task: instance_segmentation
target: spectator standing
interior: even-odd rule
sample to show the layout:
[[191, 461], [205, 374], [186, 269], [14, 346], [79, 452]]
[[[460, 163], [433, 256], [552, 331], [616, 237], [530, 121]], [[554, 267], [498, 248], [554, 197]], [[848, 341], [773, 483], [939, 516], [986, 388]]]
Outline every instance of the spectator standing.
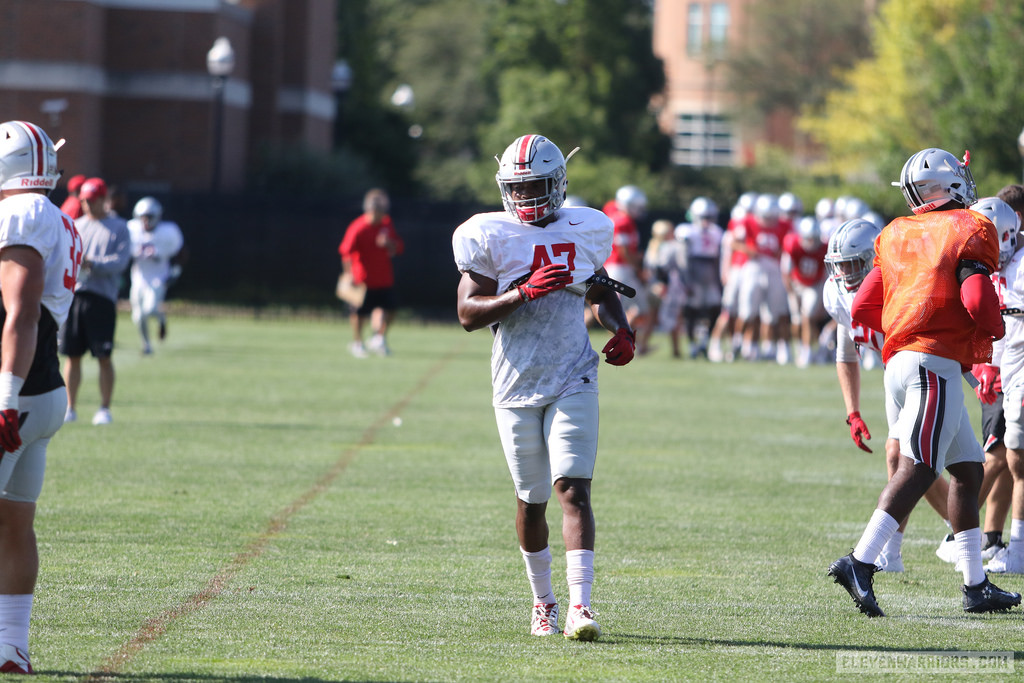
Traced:
[[[368, 350], [383, 356], [391, 354], [385, 337], [397, 306], [394, 285], [394, 272], [392, 259], [404, 251], [404, 243], [396, 231], [389, 213], [390, 208], [388, 195], [381, 189], [374, 188], [367, 192], [364, 198], [363, 213], [350, 224], [339, 247], [343, 271], [351, 274], [353, 284], [365, 286], [366, 292], [362, 304], [351, 311], [350, 316], [353, 338], [349, 348], [353, 356], [364, 359], [368, 354]], [[367, 345], [363, 344], [363, 326], [369, 317], [371, 321], [372, 336]]]
[[61, 211], [73, 219], [76, 219], [82, 216], [83, 212], [78, 194], [82, 185], [86, 179], [85, 175], [78, 174], [71, 177], [67, 183], [67, 189], [68, 195], [60, 207]]
[[74, 223], [84, 244], [84, 255], [68, 319], [61, 333], [60, 350], [67, 358], [65, 370], [69, 401], [65, 421], [74, 422], [77, 418], [76, 404], [81, 380], [81, 363], [83, 355], [88, 351], [97, 359], [99, 366], [100, 407], [91, 421], [95, 425], [105, 425], [113, 421], [110, 409], [115, 381], [115, 371], [112, 359], [116, 321], [116, 306], [121, 277], [129, 265], [131, 254], [131, 240], [127, 225], [123, 219], [109, 216], [106, 209], [107, 187], [102, 179], [95, 177], [85, 181], [79, 191], [85, 214]]
[[137, 202], [133, 210], [133, 219], [127, 223], [131, 241], [130, 301], [133, 322], [139, 331], [144, 356], [152, 353], [149, 332], [149, 318], [156, 318], [158, 323], [158, 338], [162, 341], [166, 338], [167, 330], [164, 302], [171, 275], [171, 259], [179, 253], [184, 243], [182, 232], [176, 223], [162, 220], [162, 205], [154, 197], [144, 197]]

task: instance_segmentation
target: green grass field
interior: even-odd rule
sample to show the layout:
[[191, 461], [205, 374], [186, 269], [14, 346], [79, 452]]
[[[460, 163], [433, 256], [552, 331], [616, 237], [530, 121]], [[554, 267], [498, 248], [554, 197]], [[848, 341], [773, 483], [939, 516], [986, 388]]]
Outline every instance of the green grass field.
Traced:
[[[485, 681], [846, 680], [853, 674], [837, 672], [838, 655], [912, 651], [1013, 651], [1024, 668], [1024, 617], [1021, 613], [969, 616], [961, 612], [960, 575], [933, 554], [946, 529], [927, 506], [914, 513], [904, 546], [905, 575], [876, 575], [876, 592], [888, 618], [868, 620], [825, 574], [827, 565], [855, 544], [884, 483], [881, 371], [865, 374], [863, 414], [874, 434], [875, 455], [863, 454], [850, 442], [833, 368], [677, 361], [662, 349], [623, 368], [601, 365], [602, 440], [592, 494], [598, 527], [594, 601], [605, 636], [594, 644], [528, 635], [531, 598], [513, 528], [514, 496], [494, 428], [489, 382], [490, 334], [441, 325], [400, 324], [390, 336], [394, 357], [357, 360], [347, 355], [348, 325], [338, 321], [171, 318], [168, 341], [143, 358], [129, 320], [120, 318], [113, 425], [89, 425], [97, 401], [95, 362], [86, 362], [77, 423], [65, 426], [52, 443], [37, 525], [42, 563], [30, 638], [33, 663], [42, 680], [203, 681]], [[550, 507], [556, 595], [567, 600], [558, 505]], [[1024, 590], [1024, 576], [998, 580], [1003, 589]]]

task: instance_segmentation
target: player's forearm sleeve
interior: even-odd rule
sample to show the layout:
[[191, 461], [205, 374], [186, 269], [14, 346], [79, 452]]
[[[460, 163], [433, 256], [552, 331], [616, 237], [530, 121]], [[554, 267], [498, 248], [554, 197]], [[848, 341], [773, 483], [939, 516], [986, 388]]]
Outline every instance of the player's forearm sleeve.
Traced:
[[970, 276], [961, 284], [960, 291], [961, 301], [975, 322], [979, 333], [998, 339], [1004, 335], [1004, 328], [999, 308], [999, 300], [991, 281], [989, 277], [979, 273]]
[[851, 312], [853, 320], [871, 329], [883, 331], [882, 320], [882, 309], [884, 298], [884, 290], [880, 269], [875, 266], [864, 279], [853, 302]]

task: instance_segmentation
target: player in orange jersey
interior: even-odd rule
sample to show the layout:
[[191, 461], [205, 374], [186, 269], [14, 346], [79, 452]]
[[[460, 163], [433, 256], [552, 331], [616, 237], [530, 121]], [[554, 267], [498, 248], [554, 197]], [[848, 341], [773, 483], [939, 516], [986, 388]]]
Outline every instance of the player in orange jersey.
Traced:
[[850, 593], [860, 610], [870, 617], [884, 615], [874, 596], [872, 578], [881, 549], [944, 468], [951, 476], [948, 509], [963, 578], [963, 608], [967, 613], [1002, 611], [1020, 604], [1021, 594], [1000, 590], [986, 578], [982, 563], [978, 505], [984, 458], [966, 411], [961, 373], [991, 359], [993, 339], [1005, 334], [997, 297], [989, 276], [999, 265], [999, 240], [994, 224], [983, 215], [966, 209], [978, 200], [967, 154], [963, 163], [944, 149], [929, 148], [916, 153], [904, 164], [898, 184], [915, 216], [895, 218], [876, 239], [874, 268], [866, 277], [853, 303], [853, 321], [884, 332], [886, 408], [891, 436], [899, 437], [901, 458], [897, 469], [882, 492], [877, 507], [853, 552], [833, 562], [827, 572]]

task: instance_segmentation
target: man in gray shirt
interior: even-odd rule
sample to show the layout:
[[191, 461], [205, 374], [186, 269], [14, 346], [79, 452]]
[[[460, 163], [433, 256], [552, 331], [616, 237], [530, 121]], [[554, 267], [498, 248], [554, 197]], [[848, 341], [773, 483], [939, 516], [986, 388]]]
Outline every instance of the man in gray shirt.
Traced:
[[130, 264], [130, 235], [125, 220], [110, 214], [106, 208], [107, 186], [101, 178], [90, 178], [83, 183], [79, 195], [85, 214], [74, 222], [83, 242], [84, 252], [69, 316], [61, 331], [60, 352], [68, 357], [64, 372], [68, 395], [68, 407], [64, 422], [74, 422], [77, 418], [76, 407], [78, 390], [81, 382], [81, 360], [86, 351], [90, 352], [99, 362], [99, 384], [101, 404], [92, 421], [94, 425], [109, 424], [112, 420], [110, 409], [115, 377], [112, 355], [116, 318], [116, 305], [121, 276]]

